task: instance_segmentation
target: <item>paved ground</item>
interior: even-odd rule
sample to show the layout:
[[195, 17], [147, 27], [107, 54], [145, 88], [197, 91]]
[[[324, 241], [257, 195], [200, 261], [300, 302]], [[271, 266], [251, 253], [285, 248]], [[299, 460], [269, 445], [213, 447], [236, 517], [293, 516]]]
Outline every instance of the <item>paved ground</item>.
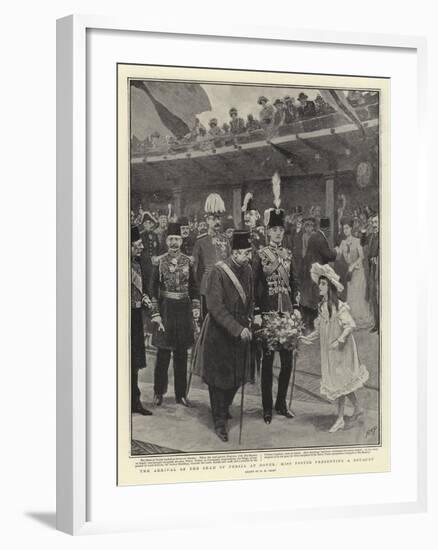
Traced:
[[[369, 334], [366, 330], [358, 330], [355, 335], [361, 362], [366, 365], [370, 373], [370, 378], [365, 388], [361, 389], [357, 395], [366, 412], [363, 418], [353, 423], [348, 421], [344, 430], [331, 435], [327, 430], [334, 421], [335, 406], [319, 395], [320, 371], [319, 345], [303, 346], [298, 357], [292, 409], [297, 415], [291, 420], [275, 415], [271, 425], [265, 425], [262, 418], [259, 379], [252, 385], [247, 383], [245, 391], [244, 424], [242, 446], [238, 444], [240, 405], [240, 391], [237, 395], [231, 408], [230, 439], [228, 443], [221, 442], [214, 434], [206, 387], [198, 377], [193, 377], [190, 398], [196, 408], [190, 409], [176, 405], [173, 396], [172, 364], [169, 370], [169, 391], [161, 407], [153, 409], [153, 416], [148, 418], [134, 413], [132, 418], [133, 438], [136, 442], [132, 450], [139, 454], [177, 451], [199, 451], [268, 448], [371, 444], [378, 442], [378, 405], [379, 401], [378, 336]], [[152, 408], [153, 386], [153, 367], [156, 355], [151, 351], [148, 355], [148, 368], [141, 371], [139, 382], [145, 407]], [[346, 408], [346, 415], [351, 414], [351, 408]], [[276, 389], [274, 381], [274, 398]], [[278, 374], [278, 364], [275, 369]]]

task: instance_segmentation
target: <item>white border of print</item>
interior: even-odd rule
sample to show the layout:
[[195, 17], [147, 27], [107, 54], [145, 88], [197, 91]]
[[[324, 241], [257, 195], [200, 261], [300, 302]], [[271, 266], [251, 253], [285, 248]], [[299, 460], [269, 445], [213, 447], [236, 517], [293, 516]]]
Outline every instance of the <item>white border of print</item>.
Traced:
[[[87, 175], [87, 31], [93, 29], [111, 31], [132, 31], [172, 36], [173, 41], [197, 37], [232, 38], [247, 42], [260, 41], [260, 48], [266, 47], [268, 41], [298, 42], [312, 44], [340, 44], [345, 47], [370, 46], [377, 48], [406, 48], [417, 53], [417, 90], [426, 90], [426, 44], [424, 39], [415, 37], [294, 30], [285, 28], [233, 26], [232, 32], [204, 25], [202, 34], [196, 27], [182, 29], [164, 24], [158, 29], [134, 20], [89, 16], [70, 16], [58, 21], [57, 34], [57, 288], [57, 529], [73, 534], [137, 530], [174, 526], [179, 527], [181, 522], [171, 508], [162, 520], [155, 516], [144, 519], [127, 520], [111, 517], [95, 520], [89, 514], [89, 447], [87, 443], [88, 415], [87, 411], [88, 373], [87, 311], [93, 298], [87, 295], [87, 268], [88, 222], [93, 216], [93, 206], [88, 202]], [[426, 359], [427, 345], [425, 328], [419, 324], [416, 345], [418, 379], [416, 384], [418, 409], [417, 414], [418, 436], [416, 497], [410, 501], [367, 504], [309, 508], [271, 508], [262, 515], [255, 511], [248, 514], [253, 521], [291, 518], [296, 519], [321, 518], [426, 511]], [[417, 194], [418, 212], [425, 209], [427, 191], [425, 147], [419, 147], [412, 153], [416, 156], [417, 178], [412, 188]], [[416, 283], [418, 289], [416, 306], [417, 314], [421, 314], [421, 305], [426, 303], [426, 273], [418, 269]], [[419, 143], [425, 143], [425, 106], [422, 100], [418, 112]], [[207, 526], [205, 519], [197, 520], [195, 513], [190, 526]], [[425, 217], [418, 216], [419, 231], [425, 233]], [[154, 487], [171, 497], [172, 486]], [[419, 242], [421, 258], [425, 258], [425, 242]], [[267, 481], [239, 482], [257, 484], [260, 490]], [[236, 490], [231, 481], [227, 486], [229, 492]], [[116, 449], [110, 447], [108, 452], [116, 454]], [[115, 116], [115, 109], [107, 116]], [[128, 62], [126, 58], [118, 61]]]

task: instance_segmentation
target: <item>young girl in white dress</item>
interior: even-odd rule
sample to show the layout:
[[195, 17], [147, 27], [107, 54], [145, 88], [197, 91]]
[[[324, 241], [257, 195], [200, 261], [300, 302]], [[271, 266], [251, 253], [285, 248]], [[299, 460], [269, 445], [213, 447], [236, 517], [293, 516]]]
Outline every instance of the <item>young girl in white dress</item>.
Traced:
[[345, 398], [348, 397], [354, 408], [352, 419], [356, 419], [365, 412], [360, 408], [355, 391], [362, 387], [370, 375], [365, 366], [360, 364], [355, 341], [352, 333], [356, 326], [350, 312], [349, 306], [338, 299], [338, 293], [343, 292], [343, 286], [339, 281], [339, 277], [329, 265], [322, 265], [315, 263], [311, 269], [311, 276], [313, 281], [318, 284], [320, 293], [319, 314], [315, 324], [315, 331], [306, 337], [302, 337], [301, 341], [306, 344], [310, 344], [319, 338], [321, 351], [321, 381], [320, 392], [332, 401], [337, 401], [337, 417], [335, 422], [328, 431], [333, 432], [343, 429], [345, 425], [344, 418]]

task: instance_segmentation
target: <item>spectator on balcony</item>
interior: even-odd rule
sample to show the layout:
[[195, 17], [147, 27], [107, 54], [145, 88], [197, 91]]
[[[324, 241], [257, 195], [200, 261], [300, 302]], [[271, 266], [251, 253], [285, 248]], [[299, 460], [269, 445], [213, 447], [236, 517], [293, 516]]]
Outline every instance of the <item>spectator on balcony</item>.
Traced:
[[277, 98], [274, 102], [275, 111], [274, 116], [274, 126], [278, 127], [284, 124], [285, 116], [285, 107], [283, 102], [281, 99]]
[[151, 135], [151, 147], [153, 148], [157, 148], [159, 145], [160, 138], [160, 134], [158, 131], [154, 131]]
[[257, 130], [261, 129], [261, 126], [258, 120], [254, 119], [253, 115], [249, 114], [247, 117], [247, 121], [246, 126], [248, 132], [250, 133]]
[[275, 112], [275, 110], [273, 106], [269, 104], [269, 100], [264, 96], [260, 96], [258, 99], [258, 104], [262, 106], [259, 116], [260, 123], [263, 129], [269, 128], [273, 123]]
[[188, 136], [190, 140], [196, 141], [206, 133], [206, 130], [204, 126], [196, 116], [195, 121], [195, 123], [193, 127]]
[[210, 128], [208, 132], [208, 136], [215, 137], [223, 135], [223, 131], [218, 126], [218, 122], [217, 118], [214, 118], [210, 119], [209, 124]]
[[316, 109], [314, 101], [309, 100], [307, 95], [303, 92], [301, 92], [298, 97], [298, 100], [300, 104], [297, 110], [298, 111], [298, 115], [300, 119], [307, 119], [312, 118], [316, 116]]
[[290, 124], [294, 122], [297, 118], [297, 109], [295, 105], [295, 98], [292, 97], [288, 95], [287, 94], [284, 98], [284, 104], [285, 108], [284, 113], [285, 115], [284, 124]]
[[230, 109], [229, 114], [231, 118], [230, 123], [230, 130], [233, 135], [241, 134], [245, 132], [246, 131], [244, 119], [240, 117], [239, 118], [237, 109], [233, 107], [233, 108]]
[[318, 94], [315, 99], [315, 104], [316, 112], [317, 116], [321, 116], [329, 114], [333, 112], [334, 112], [334, 110], [329, 103], [326, 102], [320, 94]]
[[347, 101], [350, 103], [352, 107], [360, 107], [360, 106], [365, 104], [365, 99], [364, 99], [361, 91], [355, 90], [349, 90], [347, 94]]

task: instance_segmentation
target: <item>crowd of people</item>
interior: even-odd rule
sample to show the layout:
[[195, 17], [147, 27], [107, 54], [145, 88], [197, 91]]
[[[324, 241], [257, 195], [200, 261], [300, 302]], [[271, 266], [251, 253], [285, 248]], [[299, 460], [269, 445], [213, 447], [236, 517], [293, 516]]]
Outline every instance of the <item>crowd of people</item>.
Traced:
[[194, 348], [194, 370], [208, 386], [212, 414], [216, 433], [222, 441], [228, 441], [229, 408], [239, 387], [247, 381], [254, 382], [257, 371], [261, 368], [262, 406], [264, 423], [271, 424], [273, 411], [289, 419], [295, 416], [285, 403], [291, 375], [292, 359], [290, 350], [280, 351], [281, 364], [275, 405], [272, 396], [273, 372], [273, 354], [253, 341], [253, 327], [262, 324], [262, 314], [274, 311], [281, 315], [294, 312], [303, 320], [305, 327], [304, 345], [320, 339], [322, 372], [321, 393], [338, 402], [338, 417], [331, 431], [342, 429], [346, 395], [353, 404], [355, 417], [362, 414], [355, 393], [366, 380], [368, 373], [359, 363], [353, 329], [368, 328], [372, 332], [379, 332], [379, 227], [378, 214], [366, 206], [347, 213], [345, 196], [341, 196], [338, 216], [342, 214], [334, 231], [335, 246], [330, 245], [326, 232], [331, 230], [329, 219], [322, 216], [320, 207], [314, 206], [306, 213], [299, 205], [286, 215], [277, 202], [261, 216], [252, 194], [248, 192], [242, 205], [243, 227], [236, 229], [232, 219], [226, 216], [224, 202], [218, 194], [207, 196], [204, 219], [174, 218], [169, 211], [151, 212], [140, 207], [137, 213], [131, 211], [131, 355], [132, 411], [146, 415], [153, 414], [142, 405], [138, 381], [138, 370], [146, 366], [145, 335], [151, 335], [151, 343], [157, 350], [154, 371], [154, 406], [161, 406], [168, 387], [168, 368], [173, 353], [175, 400], [183, 406], [192, 407], [188, 397], [187, 359], [189, 348]]
[[[262, 131], [263, 134], [271, 134], [281, 126], [330, 114], [335, 112], [334, 108], [318, 93], [313, 101], [302, 91], [297, 98], [290, 95], [272, 99], [262, 95], [258, 99], [259, 112], [257, 117], [252, 113], [242, 116], [235, 107], [231, 107], [229, 111], [230, 120], [222, 123], [214, 117], [208, 121], [208, 129], [197, 117], [192, 128], [188, 134], [179, 140], [171, 135], [161, 136], [159, 132], [155, 131], [142, 142], [137, 140], [133, 146], [134, 152], [142, 152], [155, 149], [165, 145], [169, 147], [180, 145], [215, 141], [220, 145], [220, 138], [251, 134]], [[355, 108], [365, 106], [375, 100], [374, 93], [350, 90], [345, 98]]]

